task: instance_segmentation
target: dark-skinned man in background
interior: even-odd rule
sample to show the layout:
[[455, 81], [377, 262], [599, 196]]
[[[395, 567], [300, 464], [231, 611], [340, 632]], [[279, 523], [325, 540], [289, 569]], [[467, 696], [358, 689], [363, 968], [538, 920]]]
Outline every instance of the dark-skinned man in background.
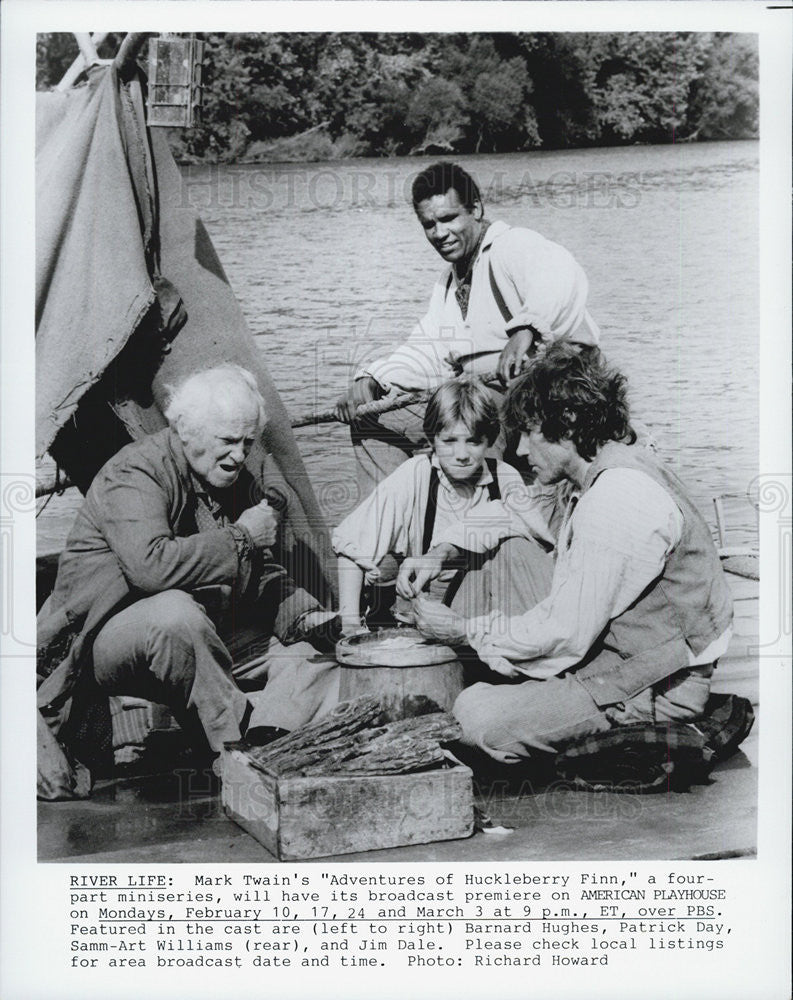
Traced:
[[447, 264], [435, 282], [427, 314], [419, 321], [406, 342], [387, 357], [371, 362], [357, 372], [348, 390], [337, 402], [337, 416], [351, 424], [360, 495], [365, 496], [386, 476], [423, 446], [423, 405], [407, 407], [372, 418], [354, 420], [356, 407], [390, 393], [433, 388], [460, 371], [476, 374], [496, 371], [504, 385], [519, 373], [528, 359], [559, 339], [591, 347], [599, 342], [599, 330], [587, 311], [588, 282], [582, 269], [567, 250], [532, 230], [486, 219], [481, 193], [474, 179], [458, 164], [438, 162], [419, 173], [412, 184], [412, 200], [416, 216], [429, 242]]

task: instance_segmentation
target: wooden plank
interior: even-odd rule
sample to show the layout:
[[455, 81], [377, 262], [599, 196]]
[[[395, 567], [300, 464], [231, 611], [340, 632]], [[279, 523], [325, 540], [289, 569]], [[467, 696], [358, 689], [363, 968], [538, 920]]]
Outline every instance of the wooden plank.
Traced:
[[[693, 787], [691, 791], [645, 796], [612, 795], [542, 787], [528, 773], [523, 784], [513, 779], [509, 791], [505, 780], [487, 788], [478, 801], [496, 823], [511, 829], [504, 835], [478, 833], [468, 839], [417, 844], [371, 852], [338, 856], [340, 862], [417, 864], [423, 862], [447, 864], [630, 860], [687, 859], [716, 854], [751, 854], [756, 844], [756, 821], [758, 720], [752, 733], [735, 756], [715, 767], [711, 784]], [[82, 863], [267, 863], [275, 858], [239, 826], [223, 820], [213, 794], [197, 795], [205, 783], [199, 775], [193, 791], [173, 778], [153, 791], [151, 781], [100, 783], [91, 800], [79, 802], [39, 803], [39, 861]]]
[[221, 756], [222, 778], [221, 800], [226, 815], [244, 829], [276, 857], [280, 857], [277, 779], [253, 768], [245, 756], [237, 750], [224, 750]]
[[732, 549], [728, 555], [728, 550], [722, 550], [722, 565], [729, 579], [739, 577], [759, 582], [759, 556], [747, 550]]
[[336, 778], [286, 779], [279, 788], [280, 838], [280, 858], [289, 860], [464, 838], [473, 833], [473, 796], [471, 771], [465, 767], [457, 767], [408, 775]]

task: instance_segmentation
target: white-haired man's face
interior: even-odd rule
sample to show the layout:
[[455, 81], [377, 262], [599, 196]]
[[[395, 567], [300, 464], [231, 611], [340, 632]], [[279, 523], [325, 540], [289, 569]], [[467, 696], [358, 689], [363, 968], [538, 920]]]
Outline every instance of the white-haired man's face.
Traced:
[[259, 418], [258, 407], [252, 399], [220, 396], [207, 401], [204, 412], [194, 420], [180, 419], [177, 428], [188, 464], [199, 479], [212, 487], [224, 488], [232, 485], [239, 476], [259, 429]]

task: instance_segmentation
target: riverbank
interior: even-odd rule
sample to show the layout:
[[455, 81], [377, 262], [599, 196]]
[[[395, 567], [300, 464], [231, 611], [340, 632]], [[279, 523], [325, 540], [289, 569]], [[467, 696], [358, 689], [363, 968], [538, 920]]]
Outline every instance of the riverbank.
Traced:
[[[333, 142], [353, 142], [361, 156], [406, 155], [412, 150], [444, 149], [458, 155], [657, 142], [678, 143], [687, 139], [757, 138], [758, 132], [758, 44], [753, 35], [703, 32], [496, 32], [321, 32], [211, 33], [204, 35], [202, 124], [178, 136], [178, 156], [204, 163], [235, 160], [253, 143], [297, 135], [326, 122]], [[37, 87], [56, 85], [77, 51], [72, 36], [42, 32], [37, 43]], [[114, 52], [118, 42], [111, 34], [102, 53]]]
[[[289, 137], [251, 142], [236, 157], [233, 164], [227, 163], [222, 164], [232, 168], [236, 165], [268, 165], [313, 164], [317, 166], [331, 165], [343, 161], [364, 158], [377, 160], [376, 154], [366, 151], [364, 144], [352, 134], [344, 133], [335, 140], [328, 134], [326, 125], [320, 125], [305, 132]], [[449, 144], [431, 141], [406, 154], [419, 160], [423, 157], [435, 157], [439, 159], [458, 159], [460, 155]], [[198, 159], [182, 158], [177, 160], [179, 167], [205, 165], [212, 162]], [[608, 145], [593, 145], [575, 147], [577, 151], [615, 148]], [[703, 145], [720, 140], [693, 138], [681, 142], [693, 142]], [[639, 141], [631, 145], [653, 147], [653, 143]], [[731, 141], [754, 143], [755, 139], [748, 137]], [[547, 153], [555, 150], [541, 150]]]

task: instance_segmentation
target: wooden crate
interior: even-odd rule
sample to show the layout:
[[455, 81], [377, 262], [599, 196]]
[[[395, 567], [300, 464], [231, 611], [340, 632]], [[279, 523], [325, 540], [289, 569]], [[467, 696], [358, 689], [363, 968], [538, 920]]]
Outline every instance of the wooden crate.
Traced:
[[294, 777], [284, 778], [255, 769], [242, 751], [227, 748], [222, 757], [222, 801], [226, 814], [280, 860], [296, 860], [468, 837], [473, 833], [473, 794], [471, 770], [462, 765], [424, 772], [386, 776]]

